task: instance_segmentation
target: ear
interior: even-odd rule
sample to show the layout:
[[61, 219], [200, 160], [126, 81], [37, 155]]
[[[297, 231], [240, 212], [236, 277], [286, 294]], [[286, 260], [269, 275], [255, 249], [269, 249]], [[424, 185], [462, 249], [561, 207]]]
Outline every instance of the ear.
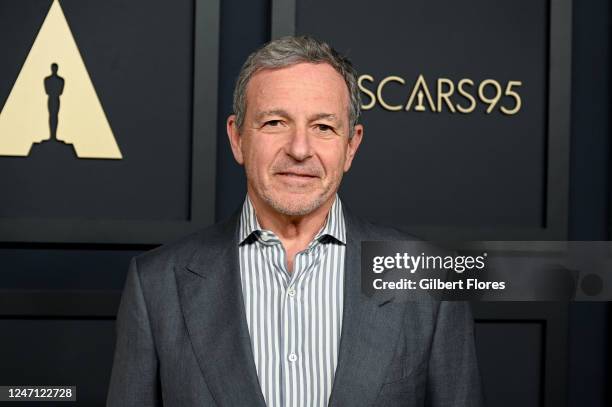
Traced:
[[362, 140], [364, 131], [363, 125], [359, 124], [354, 126], [353, 132], [353, 136], [348, 140], [348, 146], [346, 152], [344, 168], [344, 172], [347, 172], [350, 168], [353, 160]]
[[226, 125], [226, 129], [232, 152], [235, 159], [238, 164], [242, 165], [244, 164], [244, 160], [242, 152], [242, 138], [239, 131], [238, 127], [236, 123], [236, 116], [233, 114], [228, 117]]

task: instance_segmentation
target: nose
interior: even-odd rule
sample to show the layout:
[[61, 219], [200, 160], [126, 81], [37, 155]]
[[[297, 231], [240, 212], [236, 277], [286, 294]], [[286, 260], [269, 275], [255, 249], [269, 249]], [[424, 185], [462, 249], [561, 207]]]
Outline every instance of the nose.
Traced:
[[287, 154], [289, 155], [297, 161], [303, 161], [313, 155], [311, 141], [308, 134], [307, 130], [305, 128], [297, 127], [292, 133], [288, 142], [287, 149]]

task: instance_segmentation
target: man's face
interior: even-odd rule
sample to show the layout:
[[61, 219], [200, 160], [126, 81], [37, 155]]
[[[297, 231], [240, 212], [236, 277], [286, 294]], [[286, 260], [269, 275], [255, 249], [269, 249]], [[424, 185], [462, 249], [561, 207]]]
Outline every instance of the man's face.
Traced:
[[251, 77], [246, 90], [246, 111], [242, 129], [237, 129], [234, 115], [228, 117], [228, 132], [234, 156], [238, 163], [244, 164], [250, 197], [268, 205], [276, 211], [289, 216], [303, 216], [332, 201], [341, 181], [344, 172], [348, 171], [362, 137], [363, 130], [361, 125], [355, 125], [353, 137], [349, 140], [350, 132], [348, 115], [349, 107], [349, 93], [343, 77], [327, 64], [300, 63], [286, 68], [261, 70]]

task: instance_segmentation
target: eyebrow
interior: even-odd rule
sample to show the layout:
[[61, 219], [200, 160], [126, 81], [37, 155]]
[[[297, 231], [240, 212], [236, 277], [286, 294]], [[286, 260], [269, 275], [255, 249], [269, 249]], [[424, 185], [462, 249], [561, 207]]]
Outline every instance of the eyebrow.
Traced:
[[317, 120], [326, 119], [334, 122], [338, 122], [338, 118], [335, 114], [327, 113], [319, 113], [309, 117], [309, 121], [315, 121]]
[[289, 115], [285, 110], [281, 109], [274, 109], [272, 110], [268, 110], [259, 112], [255, 115], [255, 119], [258, 121], [262, 120], [264, 117], [269, 116], [280, 116], [286, 118], [290, 117], [289, 116]]
[[[286, 110], [280, 109], [274, 109], [258, 112], [255, 116], [255, 120], [260, 121], [266, 117], [271, 116], [279, 116], [285, 118], [290, 118], [290, 114]], [[336, 115], [332, 113], [326, 113], [322, 112], [313, 115], [308, 118], [309, 123], [310, 122], [323, 119], [325, 119], [336, 123], [340, 123]]]

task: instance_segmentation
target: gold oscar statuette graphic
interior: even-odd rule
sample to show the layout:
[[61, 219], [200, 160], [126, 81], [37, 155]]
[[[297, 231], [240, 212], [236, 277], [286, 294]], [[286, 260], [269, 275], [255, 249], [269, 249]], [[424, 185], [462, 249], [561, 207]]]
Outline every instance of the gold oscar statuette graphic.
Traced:
[[0, 112], [0, 156], [28, 156], [34, 146], [50, 143], [72, 145], [78, 158], [113, 159], [122, 159], [122, 155], [62, 9], [59, 0], [54, 0], [41, 27], [4, 106]]

